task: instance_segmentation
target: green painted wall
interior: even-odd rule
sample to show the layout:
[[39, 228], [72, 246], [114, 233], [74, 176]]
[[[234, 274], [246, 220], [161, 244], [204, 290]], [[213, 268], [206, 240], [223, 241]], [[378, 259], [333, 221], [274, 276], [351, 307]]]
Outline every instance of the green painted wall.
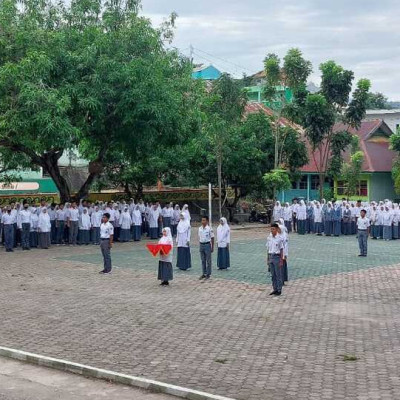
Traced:
[[370, 200], [374, 200], [377, 201], [387, 199], [395, 199], [399, 197], [395, 192], [392, 177], [390, 172], [376, 172], [371, 175], [370, 186]]

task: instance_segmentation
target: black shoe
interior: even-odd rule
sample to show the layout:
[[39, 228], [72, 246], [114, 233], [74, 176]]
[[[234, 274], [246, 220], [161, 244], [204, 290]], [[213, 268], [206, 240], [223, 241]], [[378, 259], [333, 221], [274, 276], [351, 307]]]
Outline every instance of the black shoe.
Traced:
[[277, 291], [274, 291], [269, 294], [270, 295], [276, 295]]
[[160, 286], [165, 286], [165, 282], [164, 281], [160, 283]]
[[98, 273], [100, 274], [105, 274], [106, 272], [107, 271], [103, 270]]
[[199, 280], [205, 279], [206, 277], [207, 276], [203, 275], [199, 277]]
[[210, 276], [206, 276], [205, 279], [205, 280], [209, 280], [210, 278]]
[[358, 257], [363, 257], [363, 255], [361, 254], [359, 254]]
[[281, 291], [276, 291], [274, 295], [276, 296], [280, 296], [281, 295]]

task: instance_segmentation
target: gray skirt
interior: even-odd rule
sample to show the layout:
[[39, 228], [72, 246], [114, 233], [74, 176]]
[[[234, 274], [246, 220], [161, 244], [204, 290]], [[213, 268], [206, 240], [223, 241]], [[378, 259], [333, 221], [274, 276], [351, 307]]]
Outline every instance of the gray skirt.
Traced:
[[178, 247], [177, 250], [177, 262], [176, 266], [181, 270], [186, 270], [191, 268], [191, 256], [190, 247]]
[[164, 282], [167, 281], [173, 280], [173, 271], [172, 264], [171, 262], [159, 261], [158, 274], [158, 280], [160, 280]]
[[386, 240], [391, 240], [393, 239], [392, 234], [392, 226], [383, 226], [383, 239]]
[[39, 246], [40, 248], [45, 249], [49, 248], [51, 243], [50, 236], [50, 232], [40, 232], [39, 235]]
[[133, 228], [133, 237], [134, 241], [140, 241], [141, 239], [141, 226], [139, 225], [134, 225]]
[[120, 242], [129, 242], [131, 238], [131, 234], [130, 229], [122, 229], [121, 227], [120, 234], [120, 238], [119, 236]]
[[220, 269], [226, 269], [230, 268], [230, 258], [229, 249], [225, 247], [225, 248], [218, 247], [217, 264], [217, 268]]

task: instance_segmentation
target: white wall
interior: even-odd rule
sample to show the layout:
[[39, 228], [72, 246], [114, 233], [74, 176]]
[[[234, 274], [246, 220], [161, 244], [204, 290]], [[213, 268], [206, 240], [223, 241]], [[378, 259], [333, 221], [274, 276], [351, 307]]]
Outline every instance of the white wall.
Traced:
[[367, 110], [367, 114], [364, 120], [367, 120], [380, 119], [384, 120], [391, 130], [395, 133], [397, 129], [400, 125], [400, 110]]

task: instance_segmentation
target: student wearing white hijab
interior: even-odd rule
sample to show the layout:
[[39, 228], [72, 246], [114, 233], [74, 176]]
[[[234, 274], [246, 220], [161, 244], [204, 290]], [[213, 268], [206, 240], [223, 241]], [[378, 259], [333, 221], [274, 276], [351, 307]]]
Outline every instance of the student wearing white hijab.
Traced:
[[281, 205], [282, 204], [278, 201], [276, 201], [273, 211], [273, 222], [275, 222], [279, 221], [279, 219], [283, 217], [283, 211]]
[[370, 234], [371, 238], [376, 240], [379, 236], [378, 214], [378, 212], [377, 207], [375, 203], [374, 202], [370, 210]]
[[82, 210], [82, 213], [79, 218], [79, 244], [82, 245], [89, 245], [90, 243], [90, 237], [91, 221], [90, 217], [88, 213], [88, 209], [85, 206]]
[[293, 212], [291, 207], [288, 202], [286, 202], [283, 209], [283, 217], [285, 226], [289, 234], [290, 233], [292, 232], [292, 218]]
[[123, 242], [129, 242], [131, 239], [131, 231], [132, 219], [129, 210], [128, 206], [125, 206], [123, 211], [120, 216], [119, 220], [120, 230], [120, 241]]
[[148, 219], [149, 225], [150, 240], [151, 239], [158, 239], [158, 226], [159, 222], [160, 212], [157, 205], [153, 205], [149, 211]]
[[185, 219], [187, 219], [190, 225], [191, 221], [191, 216], [189, 210], [189, 206], [186, 204], [185, 204], [182, 209], [182, 213], [185, 215]]
[[191, 228], [189, 222], [185, 218], [185, 214], [181, 213], [179, 222], [177, 226], [177, 236], [176, 240], [177, 246], [177, 262], [176, 266], [181, 270], [189, 270], [191, 267], [191, 254], [190, 250]]
[[220, 224], [217, 229], [217, 244], [218, 248], [217, 261], [217, 268], [220, 270], [230, 269], [230, 254], [229, 250], [230, 242], [230, 228], [225, 217], [220, 218]]
[[142, 227], [142, 214], [140, 210], [140, 206], [136, 205], [134, 210], [132, 214], [133, 234], [133, 240], [136, 241], [140, 241], [141, 239], [142, 231], [141, 233]]
[[383, 239], [387, 241], [392, 240], [392, 228], [393, 216], [391, 212], [390, 211], [390, 205], [388, 202], [386, 206], [385, 205], [385, 210], [382, 215], [383, 235]]
[[288, 266], [287, 262], [288, 258], [289, 238], [288, 232], [284, 224], [284, 220], [281, 218], [278, 223], [279, 227], [279, 232], [282, 237], [284, 242], [283, 255], [283, 262], [281, 270], [282, 281], [282, 285], [285, 285], [285, 282], [288, 282]]
[[393, 209], [392, 213], [393, 217], [393, 239], [399, 239], [399, 228], [400, 214], [399, 205], [396, 203], [393, 204]]
[[101, 244], [100, 243], [100, 228], [102, 221], [103, 212], [104, 211], [100, 210], [99, 206], [95, 206], [94, 210], [91, 215], [91, 224], [92, 228], [91, 233], [91, 240], [92, 244], [97, 245]]
[[316, 205], [314, 209], [314, 227], [316, 235], [321, 236], [323, 231], [323, 211], [320, 203], [316, 201]]
[[31, 211], [32, 213], [31, 218], [30, 237], [30, 247], [33, 248], [37, 248], [38, 246], [38, 234], [37, 229], [38, 231], [38, 226], [39, 216], [37, 215], [37, 211], [35, 207], [32, 207]]
[[38, 224], [39, 240], [39, 247], [42, 249], [47, 249], [50, 247], [51, 237], [50, 239], [51, 226], [50, 217], [47, 211], [47, 207], [43, 207], [39, 216]]
[[167, 227], [162, 230], [162, 236], [158, 242], [158, 244], [166, 244], [171, 246], [171, 250], [167, 255], [160, 252], [160, 257], [158, 271], [158, 280], [161, 280], [161, 286], [169, 286], [169, 281], [173, 280], [172, 255], [173, 257], [173, 240], [170, 228]]
[[304, 200], [301, 200], [299, 205], [297, 209], [297, 215], [296, 213], [298, 227], [297, 228], [297, 233], [303, 235], [305, 234], [306, 229], [306, 225], [307, 213], [306, 206]]

